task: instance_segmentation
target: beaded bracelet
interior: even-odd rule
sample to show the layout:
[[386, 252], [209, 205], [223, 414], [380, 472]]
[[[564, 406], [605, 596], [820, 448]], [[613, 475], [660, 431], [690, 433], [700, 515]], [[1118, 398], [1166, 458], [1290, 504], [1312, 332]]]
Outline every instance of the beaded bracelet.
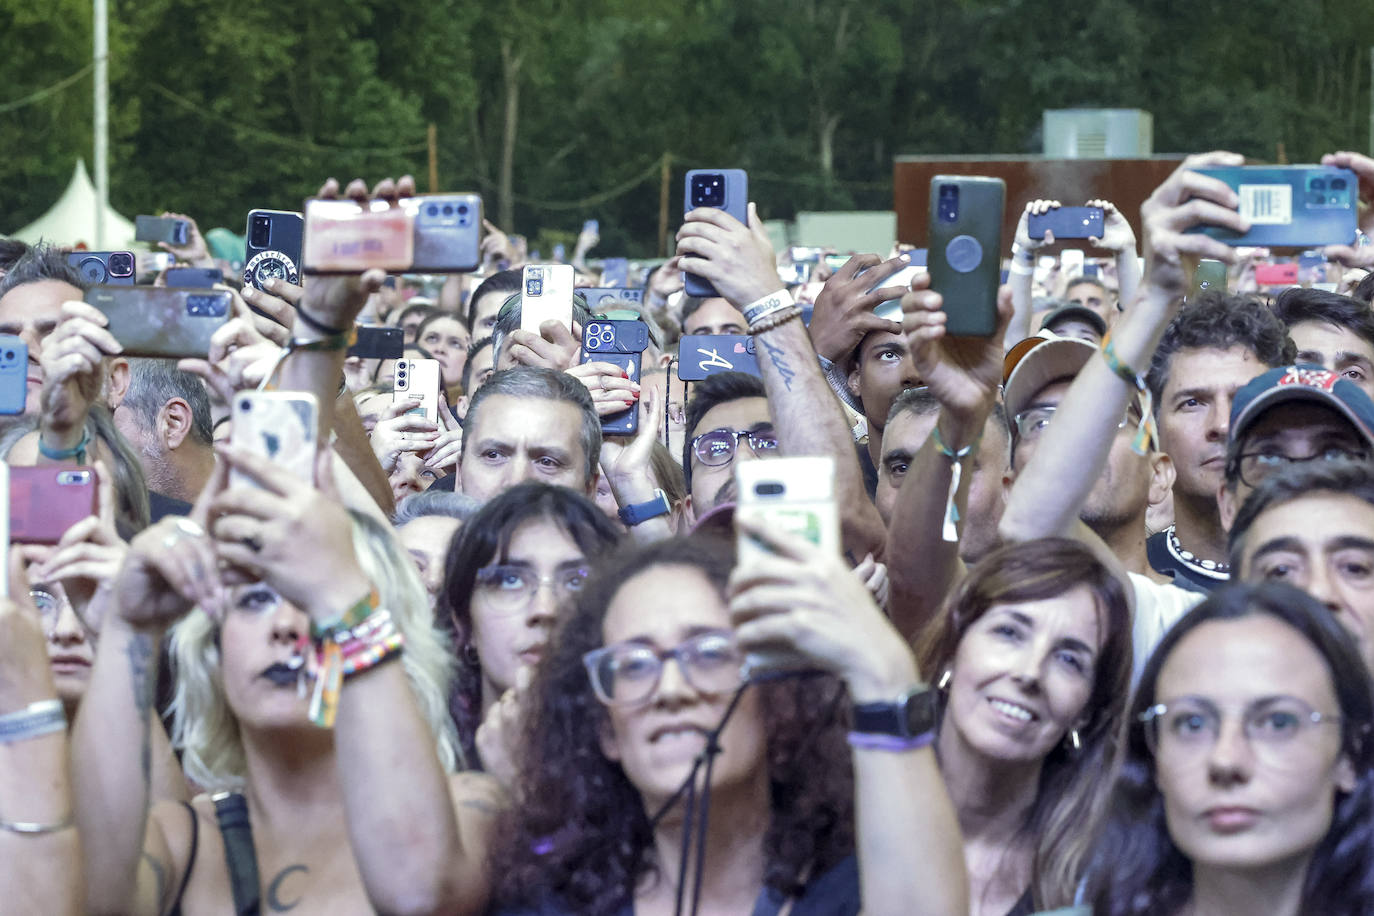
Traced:
[[802, 311], [800, 307], [793, 305], [780, 310], [770, 313], [755, 324], [750, 325], [748, 329], [749, 334], [755, 336], [761, 333], [773, 330], [791, 321], [801, 317]]
[[1119, 358], [1115, 351], [1109, 330], [1102, 340], [1101, 352], [1111, 371], [1134, 388], [1139, 394], [1142, 415], [1130, 448], [1138, 455], [1145, 455], [1150, 448], [1158, 448], [1157, 428], [1153, 416], [1153, 405], [1152, 394], [1143, 375], [1137, 372]]
[[323, 624], [311, 623], [311, 637], [314, 641], [319, 642], [341, 630], [350, 630], [366, 621], [380, 605], [380, 596], [374, 586], [369, 593], [357, 602], [338, 618]]

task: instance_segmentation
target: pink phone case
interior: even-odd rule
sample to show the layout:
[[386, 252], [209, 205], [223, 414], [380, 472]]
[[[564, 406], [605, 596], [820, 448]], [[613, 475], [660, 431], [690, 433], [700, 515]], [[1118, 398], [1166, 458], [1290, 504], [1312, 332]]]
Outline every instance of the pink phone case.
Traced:
[[12, 542], [43, 544], [55, 544], [70, 527], [97, 512], [97, 494], [95, 473], [90, 467], [10, 466], [10, 537]]

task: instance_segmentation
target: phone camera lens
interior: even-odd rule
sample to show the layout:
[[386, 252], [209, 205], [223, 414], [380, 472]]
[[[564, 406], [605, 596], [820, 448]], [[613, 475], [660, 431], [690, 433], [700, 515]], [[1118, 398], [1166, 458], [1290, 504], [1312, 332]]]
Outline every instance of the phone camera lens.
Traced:
[[7, 350], [5, 353], [5, 360], [12, 360], [15, 358], [15, 354], [13, 350]]
[[1333, 178], [1330, 183], [1330, 188], [1333, 190], [1344, 190], [1347, 186], [1346, 180], [1342, 178]]
[[119, 252], [110, 254], [109, 265], [109, 271], [113, 276], [122, 277], [132, 276], [134, 271], [134, 263], [132, 255], [126, 252]]
[[469, 210], [468, 205], [458, 205], [457, 211], [460, 216], [464, 216], [468, 214]]
[[83, 279], [90, 283], [102, 283], [108, 276], [105, 265], [98, 257], [88, 257], [81, 260], [77, 267]]
[[251, 401], [245, 399], [245, 400], [240, 401], [240, 408], [241, 412], [250, 412], [252, 408], [252, 404]]
[[426, 209], [427, 214], [432, 217], [436, 216], [439, 211], [437, 205], [433, 204], [429, 204]]
[[453, 208], [451, 205], [445, 204], [442, 209], [444, 216], [451, 216], [453, 213]]
[[1314, 178], [1311, 182], [1311, 189], [1318, 190], [1325, 189], [1326, 183], [1324, 179], [1318, 178]]

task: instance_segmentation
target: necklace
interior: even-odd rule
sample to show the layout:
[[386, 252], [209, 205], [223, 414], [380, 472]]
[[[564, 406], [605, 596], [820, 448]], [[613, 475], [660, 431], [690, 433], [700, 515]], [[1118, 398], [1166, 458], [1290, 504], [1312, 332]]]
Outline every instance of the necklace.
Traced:
[[1171, 525], [1166, 530], [1170, 549], [1180, 560], [1202, 572], [1216, 578], [1229, 578], [1230, 574], [1229, 564], [1200, 558], [1182, 547], [1177, 537], [1175, 527]]

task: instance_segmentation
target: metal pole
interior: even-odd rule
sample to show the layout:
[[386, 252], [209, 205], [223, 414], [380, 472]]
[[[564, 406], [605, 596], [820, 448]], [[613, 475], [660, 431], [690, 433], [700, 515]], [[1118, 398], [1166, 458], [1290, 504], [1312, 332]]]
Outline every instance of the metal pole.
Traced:
[[105, 231], [105, 216], [108, 200], [108, 30], [107, 0], [93, 0], [94, 112], [94, 181], [96, 193], [96, 224], [94, 244], [97, 250], [103, 250], [106, 244]]
[[430, 193], [439, 193], [438, 179], [437, 136], [437, 128], [435, 123], [431, 122], [428, 126], [427, 134], [428, 152], [428, 176]]

